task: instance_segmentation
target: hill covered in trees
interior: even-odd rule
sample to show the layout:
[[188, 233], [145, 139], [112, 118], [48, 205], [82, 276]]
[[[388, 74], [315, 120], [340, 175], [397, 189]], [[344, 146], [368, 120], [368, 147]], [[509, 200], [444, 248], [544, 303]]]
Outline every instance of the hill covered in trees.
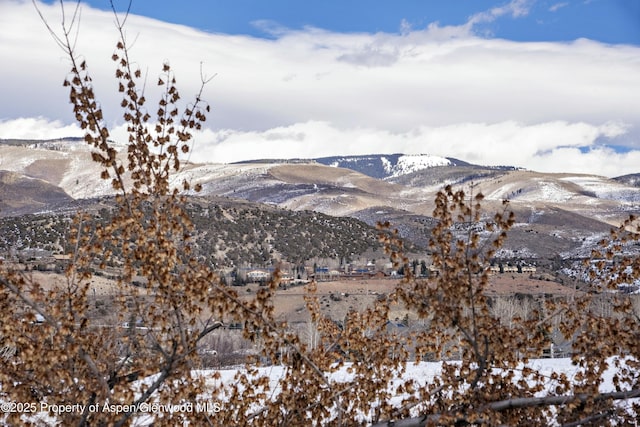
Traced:
[[[187, 209], [195, 226], [195, 246], [199, 260], [215, 268], [226, 269], [244, 265], [263, 266], [274, 265], [282, 261], [298, 264], [313, 259], [332, 259], [338, 261], [350, 262], [365, 252], [379, 250], [382, 246], [378, 239], [379, 231], [363, 222], [349, 217], [335, 217], [312, 211], [291, 211], [267, 205], [222, 198], [194, 198], [190, 199]], [[34, 257], [42, 254], [67, 253], [71, 219], [73, 215], [70, 210], [12, 217], [0, 218], [0, 250], [7, 256]], [[111, 219], [111, 198], [86, 200], [80, 207], [90, 213], [95, 223], [106, 223]]]

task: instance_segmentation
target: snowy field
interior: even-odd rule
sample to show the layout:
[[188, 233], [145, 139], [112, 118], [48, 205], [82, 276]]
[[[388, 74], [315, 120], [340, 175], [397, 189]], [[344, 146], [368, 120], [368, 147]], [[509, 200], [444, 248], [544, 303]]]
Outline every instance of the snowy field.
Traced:
[[[442, 368], [442, 362], [421, 362], [417, 363], [408, 363], [404, 374], [392, 381], [391, 387], [395, 388], [406, 379], [412, 379], [422, 386], [431, 383], [435, 377], [440, 375]], [[541, 373], [547, 378], [551, 378], [551, 373], [564, 374], [572, 381], [582, 369], [572, 364], [570, 358], [558, 358], [554, 359], [531, 359], [526, 366]], [[224, 390], [227, 385], [237, 383], [236, 374], [241, 373], [249, 374], [243, 367], [236, 369], [208, 370], [194, 371], [194, 375], [204, 377], [212, 389], [218, 388]], [[273, 399], [279, 392], [278, 382], [285, 377], [285, 367], [276, 365], [274, 366], [257, 368], [257, 376], [266, 376], [270, 378], [269, 388], [264, 390], [266, 399]], [[336, 372], [328, 375], [329, 383], [350, 383], [353, 379], [354, 375], [348, 372], [348, 364]], [[616, 372], [614, 368], [610, 368], [602, 375], [603, 381], [599, 388], [602, 393], [616, 391], [613, 382], [613, 377]], [[209, 396], [209, 401], [219, 403], [222, 411], [231, 409], [233, 402], [229, 402], [224, 396]], [[551, 390], [555, 389], [556, 385], [555, 381], [549, 380], [546, 390], [538, 395], [542, 396], [552, 394]], [[143, 426], [149, 425], [153, 420], [148, 417], [140, 417], [136, 425]], [[391, 403], [395, 406], [400, 406], [402, 401], [406, 396], [396, 396], [391, 399]], [[369, 425], [372, 421], [372, 414], [363, 414], [359, 422], [364, 422]], [[420, 407], [416, 406], [412, 416], [418, 416]], [[620, 402], [620, 405], [630, 406], [629, 402]], [[613, 366], [613, 358], [608, 365]], [[513, 381], [518, 379], [517, 374]], [[255, 409], [260, 409], [258, 404]]]
[[[220, 395], [203, 395], [198, 401], [168, 405], [151, 402], [141, 407], [140, 414], [135, 419], [132, 425], [141, 427], [152, 426], [155, 417], [161, 413], [203, 411], [208, 412], [214, 419], [217, 412], [233, 410], [233, 403], [226, 395], [229, 385], [238, 384], [237, 376], [242, 373], [248, 377], [253, 376], [244, 368], [193, 371], [192, 376], [205, 379], [210, 390], [222, 390]], [[408, 363], [403, 375], [393, 380], [391, 385], [392, 389], [407, 379], [412, 379], [422, 386], [431, 382], [441, 373], [442, 362]], [[549, 379], [553, 372], [559, 374], [563, 373], [570, 379], [574, 379], [581, 369], [572, 364], [570, 359], [564, 358], [555, 359], [533, 359], [526, 366], [541, 373]], [[276, 365], [267, 367], [260, 367], [254, 375], [258, 377], [265, 376], [269, 378], [269, 385], [263, 389], [265, 402], [276, 397], [280, 391], [277, 383], [285, 377], [286, 367]], [[45, 425], [56, 425], [56, 411], [79, 411], [83, 408], [60, 408], [53, 402], [44, 403], [40, 402], [36, 404], [36, 415], [28, 418], [32, 421], [36, 420]], [[330, 383], [350, 383], [354, 374], [348, 373], [348, 365], [327, 376]], [[599, 389], [602, 393], [615, 391], [613, 383], [614, 369], [610, 368], [602, 375], [603, 381]], [[372, 421], [371, 414], [363, 414], [358, 421], [370, 425]], [[394, 396], [390, 403], [398, 407], [405, 396]], [[556, 383], [550, 380], [547, 387], [550, 393], [541, 392], [540, 396], [552, 393]], [[6, 413], [12, 403], [0, 402]], [[419, 415], [420, 406], [416, 406], [412, 416]], [[630, 408], [630, 402], [621, 401], [620, 405]], [[150, 384], [153, 380], [153, 376], [141, 381]], [[112, 405], [111, 411], [125, 410]], [[105, 406], [100, 406], [99, 410], [110, 410]], [[260, 403], [255, 404], [256, 411], [260, 408]], [[613, 366], [613, 359], [608, 365]], [[0, 415], [0, 424], [3, 419]]]

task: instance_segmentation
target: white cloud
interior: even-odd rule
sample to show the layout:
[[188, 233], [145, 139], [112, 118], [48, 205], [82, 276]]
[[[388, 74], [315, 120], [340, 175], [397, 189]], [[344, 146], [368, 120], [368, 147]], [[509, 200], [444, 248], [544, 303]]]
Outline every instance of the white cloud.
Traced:
[[564, 7], [568, 6], [570, 4], [567, 2], [559, 2], [561, 3], [556, 3], [549, 7], [548, 10], [551, 12], [555, 12]]
[[264, 32], [269, 35], [274, 37], [278, 37], [283, 35], [287, 33], [289, 29], [272, 20], [256, 20], [251, 23], [254, 27]]
[[570, 123], [561, 121], [527, 125], [511, 121], [490, 124], [478, 123], [464, 123], [436, 127], [422, 126], [403, 132], [394, 132], [372, 128], [357, 128], [339, 129], [326, 122], [311, 121], [272, 129], [262, 132], [244, 132], [228, 130], [206, 131], [197, 136], [191, 160], [197, 162], [233, 162], [247, 159], [269, 158], [273, 159], [298, 157], [307, 158], [336, 155], [405, 153], [410, 154], [424, 153], [452, 157], [482, 165], [506, 165], [525, 166], [531, 169], [544, 172], [586, 172], [609, 176], [614, 176], [636, 172], [640, 151], [619, 154], [598, 144], [599, 139], [622, 135], [623, 129], [614, 123], [605, 123], [597, 127], [584, 123]]
[[52, 121], [42, 117], [35, 118], [22, 118], [0, 121], [0, 137], [9, 138], [32, 139], [56, 139], [68, 137], [80, 137], [84, 135], [82, 130], [75, 123], [67, 125], [58, 120]]
[[[582, 172], [617, 173], [639, 171], [631, 162], [635, 151], [624, 155], [606, 152], [606, 142], [640, 149], [640, 47], [603, 44], [587, 40], [564, 43], [527, 43], [474, 37], [485, 24], [502, 17], [516, 18], [528, 14], [531, 2], [518, 0], [470, 17], [466, 25], [441, 27], [435, 22], [420, 30], [405, 25], [401, 34], [342, 34], [314, 28], [292, 31], [278, 27], [273, 40], [208, 33], [132, 15], [127, 22], [127, 36], [133, 43], [131, 55], [153, 83], [164, 60], [171, 60], [183, 100], [196, 95], [200, 79], [200, 61], [208, 75], [218, 74], [203, 93], [212, 106], [206, 131], [198, 137], [196, 156], [224, 161], [263, 157], [315, 157], [324, 155], [373, 152], [426, 152], [484, 164], [511, 164], [539, 170], [582, 168]], [[0, 138], [30, 135], [53, 126], [61, 132], [73, 123], [68, 97], [61, 85], [69, 64], [47, 33], [29, 1], [13, 0], [0, 4], [0, 58], [11, 58], [10, 66], [0, 68], [0, 83], [5, 102], [0, 104]], [[117, 39], [112, 14], [84, 6], [77, 49], [86, 58], [113, 137], [125, 138], [111, 57]], [[60, 21], [57, 4], [40, 6], [54, 27]], [[21, 127], [12, 120], [25, 117], [42, 117], [44, 121]], [[149, 86], [147, 99], [154, 99], [155, 87]]]
[[[504, 5], [492, 8], [486, 11], [480, 12], [471, 16], [465, 25], [471, 30], [480, 31], [477, 27], [482, 24], [491, 23], [505, 15], [514, 18], [520, 18], [528, 15], [533, 1], [531, 0], [513, 0]], [[484, 33], [491, 34], [491, 30], [485, 30]]]
[[474, 23], [481, 23], [492, 22], [505, 15], [508, 15], [514, 18], [522, 17], [528, 15], [533, 0], [513, 0], [505, 5], [494, 7], [486, 11], [480, 12], [472, 16], [468, 21]]

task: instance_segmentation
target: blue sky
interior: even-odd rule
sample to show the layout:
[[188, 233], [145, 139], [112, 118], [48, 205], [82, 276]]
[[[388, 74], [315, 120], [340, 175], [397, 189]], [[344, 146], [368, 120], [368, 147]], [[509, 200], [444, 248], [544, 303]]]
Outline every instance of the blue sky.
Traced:
[[[184, 99], [198, 91], [201, 70], [214, 78], [203, 93], [213, 108], [205, 129], [197, 136], [191, 160], [202, 162], [230, 162], [255, 158], [316, 157], [335, 155], [385, 153], [422, 153], [454, 157], [473, 163], [489, 165], [512, 165], [545, 172], [582, 172], [612, 176], [640, 172], [640, 0], [397, 0], [393, 1], [357, 0], [290, 1], [280, 0], [216, 0], [162, 1], [135, 0], [125, 30], [131, 44], [131, 55], [144, 72], [153, 76], [167, 59], [172, 63]], [[81, 135], [71, 112], [62, 82], [69, 65], [40, 21], [31, 0], [0, 0], [0, 58], [11, 67], [0, 67], [0, 92], [8, 102], [0, 103], [0, 138], [45, 138]], [[113, 138], [127, 140], [110, 58], [118, 38], [108, 0], [84, 0], [76, 51], [87, 60]], [[57, 1], [36, 3], [54, 28], [59, 28], [60, 8]], [[121, 10], [129, 1], [114, 0]], [[155, 88], [146, 88], [151, 100]]]
[[[167, 22], [191, 26], [206, 31], [233, 34], [245, 34], [257, 37], [273, 37], [260, 22], [271, 22], [274, 27], [281, 26], [295, 30], [310, 26], [340, 32], [400, 32], [405, 22], [413, 28], [422, 28], [435, 21], [443, 25], [462, 25], [473, 15], [508, 4], [508, 1], [480, 0], [323, 0], [302, 1], [281, 0], [188, 0], [184, 1], [133, 1], [132, 13], [151, 17]], [[640, 0], [544, 0], [519, 2], [529, 11], [513, 20], [495, 21], [483, 24], [479, 29], [494, 37], [518, 41], [571, 41], [581, 37], [608, 43], [623, 43], [640, 44]], [[107, 0], [88, 0], [87, 4], [103, 9], [109, 4]], [[128, 4], [126, 0], [113, 0], [118, 10], [125, 10]]]

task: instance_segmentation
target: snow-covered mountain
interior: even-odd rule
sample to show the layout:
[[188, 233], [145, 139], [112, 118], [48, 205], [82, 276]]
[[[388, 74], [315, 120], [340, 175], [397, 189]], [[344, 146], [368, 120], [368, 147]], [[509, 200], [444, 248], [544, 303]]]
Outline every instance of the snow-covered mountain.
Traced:
[[425, 154], [414, 155], [396, 154], [388, 155], [371, 155], [337, 156], [313, 159], [317, 162], [329, 166], [350, 169], [375, 178], [382, 179], [392, 178], [430, 168], [440, 166], [456, 166], [467, 165], [467, 163], [455, 159]]

